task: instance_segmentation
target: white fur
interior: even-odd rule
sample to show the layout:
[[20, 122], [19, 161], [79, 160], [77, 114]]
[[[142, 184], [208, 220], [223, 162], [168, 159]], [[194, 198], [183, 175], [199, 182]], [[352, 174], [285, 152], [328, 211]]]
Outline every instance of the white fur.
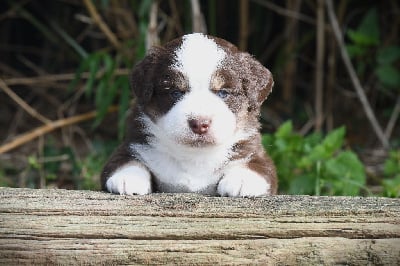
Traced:
[[236, 197], [254, 197], [266, 195], [270, 195], [270, 184], [261, 176], [257, 173], [248, 168], [243, 165], [237, 164], [227, 168], [224, 172], [224, 176], [220, 182], [219, 182], [217, 190], [219, 195], [223, 196]]
[[237, 132], [228, 136], [220, 144], [204, 147], [193, 147], [179, 143], [175, 138], [171, 138], [170, 133], [171, 128], [166, 125], [152, 122], [148, 117], [143, 116], [143, 123], [147, 126], [147, 130], [154, 136], [148, 139], [149, 143], [145, 145], [137, 144], [131, 144], [131, 151], [153, 172], [157, 183], [161, 185], [164, 192], [200, 192], [214, 185], [214, 193], [217, 184], [222, 175], [221, 170], [228, 161], [231, 154], [231, 147], [240, 140], [248, 136], [241, 132]]
[[113, 193], [120, 194], [132, 195], [134, 194], [143, 195], [151, 193], [151, 177], [149, 172], [145, 168], [140, 166], [136, 164], [128, 164], [117, 170], [107, 181], [106, 186], [107, 190]]
[[185, 74], [188, 79], [192, 91], [201, 90], [209, 90], [210, 82], [212, 75], [225, 57], [226, 55], [224, 51], [211, 39], [200, 33], [193, 33], [195, 34], [184, 35], [181, 47], [176, 52], [176, 60], [177, 62], [173, 67]]

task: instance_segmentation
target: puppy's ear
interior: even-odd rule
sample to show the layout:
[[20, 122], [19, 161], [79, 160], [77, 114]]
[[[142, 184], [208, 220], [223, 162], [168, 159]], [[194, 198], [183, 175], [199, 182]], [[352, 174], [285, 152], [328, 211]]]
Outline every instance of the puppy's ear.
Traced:
[[243, 73], [242, 80], [248, 96], [250, 100], [250, 108], [254, 110], [260, 108], [262, 104], [269, 94], [271, 93], [274, 82], [271, 72], [249, 54], [247, 53], [240, 53], [240, 56], [242, 64]]
[[150, 51], [148, 55], [146, 55], [144, 59], [137, 63], [134, 67], [130, 75], [130, 84], [137, 101], [139, 105], [143, 105], [149, 102], [153, 94], [153, 85], [152, 81], [154, 61], [154, 54]]

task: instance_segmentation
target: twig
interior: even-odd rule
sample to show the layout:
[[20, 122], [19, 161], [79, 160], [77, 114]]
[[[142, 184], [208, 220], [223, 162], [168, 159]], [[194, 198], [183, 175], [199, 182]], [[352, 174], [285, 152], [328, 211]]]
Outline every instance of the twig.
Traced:
[[[288, 103], [284, 108], [286, 112], [291, 113], [293, 108], [293, 100], [295, 84], [297, 84], [296, 79], [297, 68], [297, 64], [298, 60], [294, 60], [297, 55], [297, 50], [296, 45], [298, 42], [298, 31], [299, 21], [291, 17], [286, 17], [285, 22], [286, 27], [284, 33], [280, 36], [284, 36], [284, 39], [282, 39], [283, 47], [283, 52], [285, 57], [288, 61], [285, 65], [283, 72], [283, 76], [285, 77], [285, 81], [282, 85], [282, 94], [284, 101]], [[286, 8], [292, 12], [297, 13], [300, 9], [301, 1], [286, 1]], [[272, 45], [268, 47], [274, 52]]]
[[246, 51], [247, 49], [247, 44], [249, 32], [248, 31], [249, 27], [248, 23], [249, 7], [249, 1], [247, 0], [240, 0], [239, 5], [239, 18], [240, 22], [239, 29], [239, 47], [242, 51]]
[[18, 55], [17, 54], [16, 59], [22, 63], [27, 67], [30, 69], [39, 76], [44, 75], [48, 74], [47, 73], [44, 69], [40, 67], [24, 56], [22, 55]]
[[179, 35], [183, 35], [184, 31], [180, 22], [180, 14], [178, 8], [179, 3], [176, 2], [178, 1], [173, 0], [169, 0], [169, 7], [171, 11], [171, 14], [169, 20], [168, 18], [168, 22], [170, 25], [167, 29], [166, 33], [165, 35], [166, 39], [170, 39], [177, 34]]
[[119, 49], [121, 46], [120, 42], [100, 16], [95, 6], [93, 5], [92, 0], [83, 0], [86, 7], [91, 16], [100, 29], [106, 36], [116, 49]]
[[0, 80], [0, 88], [12, 99], [22, 108], [32, 116], [37, 119], [46, 124], [52, 123], [50, 122], [52, 121], [43, 116], [34, 109], [29, 105], [21, 98], [9, 88], [5, 82], [1, 79]]
[[315, 24], [315, 20], [311, 17], [305, 15], [298, 12], [294, 12], [281, 7], [269, 1], [263, 0], [252, 0], [252, 1], [273, 11], [281, 15], [294, 18], [300, 21], [302, 21], [313, 25]]
[[341, 56], [346, 68], [354, 87], [363, 107], [367, 117], [371, 124], [379, 140], [384, 148], [389, 148], [389, 142], [377, 120], [375, 115], [366, 96], [358, 78], [356, 74], [346, 49], [341, 31], [334, 11], [332, 0], [326, 0], [326, 7], [330, 22], [337, 41], [340, 50]]
[[[57, 44], [58, 40], [56, 36], [49, 30], [48, 26], [41, 22], [37, 17], [33, 15], [29, 12], [25, 10], [21, 5], [16, 8], [16, 12], [22, 17], [28, 21], [42, 33], [46, 39], [50, 40], [52, 43]], [[14, 6], [19, 5], [19, 3], [15, 1], [8, 1], [10, 5]]]
[[158, 5], [158, 1], [154, 1], [151, 5], [149, 17], [149, 23], [147, 31], [146, 40], [146, 51], [147, 51], [153, 46], [159, 44], [159, 40], [157, 30], [157, 23]]
[[390, 139], [391, 135], [395, 125], [400, 113], [400, 96], [398, 96], [397, 99], [396, 104], [393, 111], [388, 123], [385, 130], [385, 135], [387, 139]]
[[198, 32], [206, 34], [207, 32], [207, 30], [204, 18], [202, 13], [201, 12], [199, 0], [191, 0], [192, 16], [192, 28], [193, 32]]
[[[41, 84], [50, 82], [61, 81], [68, 81], [72, 80], [76, 77], [76, 73], [67, 73], [63, 74], [54, 74], [42, 76], [34, 77], [23, 77], [4, 79], [3, 82], [9, 86], [16, 85], [26, 85]], [[123, 75], [128, 75], [130, 71], [129, 69], [121, 68], [122, 69], [117, 69], [114, 71], [114, 75], [118, 76]], [[87, 72], [83, 72], [80, 77], [85, 79], [89, 77], [91, 73]], [[96, 76], [96, 78], [100, 78], [103, 74], [104, 73], [99, 72]]]
[[[19, 136], [15, 139], [1, 146], [0, 147], [0, 154], [7, 152], [20, 146], [36, 138], [44, 135], [59, 128], [60, 128], [81, 122], [87, 120], [91, 119], [95, 117], [97, 113], [96, 111], [92, 111], [87, 113], [71, 117], [64, 119], [57, 120], [45, 125], [38, 127], [35, 129]], [[114, 112], [118, 110], [118, 107], [112, 105], [108, 110], [108, 112]]]
[[74, 38], [73, 38], [63, 29], [53, 20], [50, 19], [50, 25], [54, 30], [54, 31], [58, 33], [61, 38], [74, 49], [76, 53], [80, 55], [82, 58], [86, 58], [88, 57], [88, 53], [83, 49], [83, 47], [78, 44]]
[[324, 93], [323, 95], [324, 77], [324, 61], [325, 43], [324, 38], [325, 40], [324, 31], [325, 27], [324, 0], [317, 0], [317, 26], [316, 32], [317, 30], [316, 56], [315, 89], [315, 129], [317, 132], [321, 131], [322, 126], [323, 122], [323, 101]]

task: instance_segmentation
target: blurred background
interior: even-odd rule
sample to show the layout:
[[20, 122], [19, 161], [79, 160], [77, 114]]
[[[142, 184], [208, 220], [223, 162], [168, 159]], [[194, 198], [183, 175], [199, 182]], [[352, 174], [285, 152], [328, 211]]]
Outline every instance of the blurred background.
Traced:
[[41, 188], [100, 189], [99, 175], [103, 164], [124, 135], [126, 111], [133, 102], [127, 76], [134, 64], [143, 57], [150, 46], [162, 44], [186, 33], [203, 32], [223, 38], [252, 54], [274, 74], [275, 85], [273, 92], [263, 106], [261, 118], [264, 146], [277, 164], [281, 194], [400, 196], [400, 34], [400, 3], [395, 0], [378, 1], [372, 0], [166, 0], [154, 1], [122, 0], [118, 1], [104, 0], [5, 0], [0, 2], [0, 186]]

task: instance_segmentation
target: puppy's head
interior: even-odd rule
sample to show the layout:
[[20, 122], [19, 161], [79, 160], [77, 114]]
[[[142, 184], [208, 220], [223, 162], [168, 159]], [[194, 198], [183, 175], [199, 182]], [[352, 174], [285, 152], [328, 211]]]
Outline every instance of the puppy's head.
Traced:
[[177, 144], [199, 147], [224, 144], [234, 139], [241, 140], [244, 136], [254, 134], [258, 129], [258, 117], [261, 104], [271, 91], [273, 84], [272, 74], [248, 53], [240, 52], [234, 45], [224, 40], [197, 33], [184, 36], [168, 43], [163, 47], [152, 48], [144, 59], [134, 67], [131, 77], [131, 84], [140, 109], [149, 121], [149, 133], [154, 134], [158, 133], [159, 137], [166, 138]]

